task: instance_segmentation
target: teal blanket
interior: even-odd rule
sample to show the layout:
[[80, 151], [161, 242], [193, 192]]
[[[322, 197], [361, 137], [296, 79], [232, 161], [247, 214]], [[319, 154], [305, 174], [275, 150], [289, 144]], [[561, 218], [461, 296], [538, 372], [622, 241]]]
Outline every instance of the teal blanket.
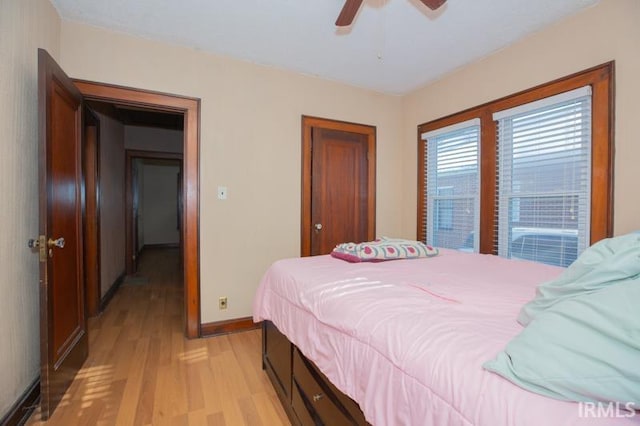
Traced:
[[610, 285], [636, 279], [640, 276], [640, 233], [632, 233], [618, 237], [603, 240], [586, 249], [575, 262], [571, 265], [557, 278], [538, 287], [535, 299], [525, 305], [519, 314], [518, 322], [526, 326], [539, 314], [557, 303], [583, 293], [596, 291]]
[[527, 327], [507, 344], [506, 348], [495, 359], [485, 363], [484, 367], [531, 391], [554, 398], [572, 401], [590, 401], [617, 402], [633, 409], [640, 409], [640, 310], [637, 305], [640, 298], [640, 234], [636, 233], [602, 241], [589, 248], [558, 278], [539, 286], [536, 298], [523, 307], [518, 320]]

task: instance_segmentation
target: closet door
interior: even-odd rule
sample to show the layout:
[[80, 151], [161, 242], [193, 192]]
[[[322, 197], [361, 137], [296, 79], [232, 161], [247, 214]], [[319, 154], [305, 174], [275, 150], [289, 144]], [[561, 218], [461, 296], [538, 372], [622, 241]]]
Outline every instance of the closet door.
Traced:
[[303, 117], [303, 181], [302, 256], [329, 254], [337, 244], [347, 242], [361, 242], [375, 239], [375, 127]]

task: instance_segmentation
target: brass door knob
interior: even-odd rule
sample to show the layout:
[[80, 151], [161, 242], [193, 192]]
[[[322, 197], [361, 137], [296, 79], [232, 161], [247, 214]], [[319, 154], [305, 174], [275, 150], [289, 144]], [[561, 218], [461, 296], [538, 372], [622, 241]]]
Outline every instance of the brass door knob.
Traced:
[[65, 239], [62, 237], [60, 237], [56, 239], [55, 240], [50, 238], [48, 239], [47, 244], [49, 248], [57, 247], [62, 249], [65, 245]]

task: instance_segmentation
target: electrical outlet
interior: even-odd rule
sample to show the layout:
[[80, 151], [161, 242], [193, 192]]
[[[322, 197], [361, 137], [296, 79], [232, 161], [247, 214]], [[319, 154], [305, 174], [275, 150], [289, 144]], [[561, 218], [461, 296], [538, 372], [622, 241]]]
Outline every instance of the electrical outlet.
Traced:
[[220, 310], [224, 310], [227, 309], [228, 305], [227, 297], [220, 297], [219, 300], [219, 308]]

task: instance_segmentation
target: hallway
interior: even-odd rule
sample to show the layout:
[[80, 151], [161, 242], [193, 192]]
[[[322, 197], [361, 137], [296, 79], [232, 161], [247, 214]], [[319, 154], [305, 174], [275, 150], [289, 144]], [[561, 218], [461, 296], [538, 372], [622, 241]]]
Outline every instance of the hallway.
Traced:
[[37, 409], [26, 424], [32, 425], [217, 425], [288, 425], [288, 420], [266, 375], [261, 369], [261, 330], [255, 330], [204, 339], [186, 340], [183, 329], [183, 293], [178, 249], [145, 249], [141, 256], [138, 273], [124, 282], [102, 315], [89, 321], [89, 357], [71, 385], [51, 419], [45, 423], [39, 422], [40, 414]]

